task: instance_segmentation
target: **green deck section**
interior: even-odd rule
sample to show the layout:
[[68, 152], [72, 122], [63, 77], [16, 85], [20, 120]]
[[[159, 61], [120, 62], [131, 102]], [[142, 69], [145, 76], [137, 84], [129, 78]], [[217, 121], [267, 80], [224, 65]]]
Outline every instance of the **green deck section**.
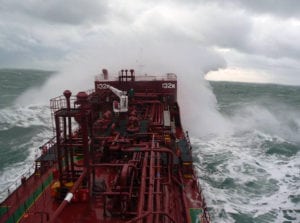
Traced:
[[201, 223], [201, 217], [203, 214], [204, 213], [202, 208], [190, 208], [189, 211], [190, 213], [191, 223]]
[[[51, 183], [53, 179], [53, 174], [51, 173], [49, 177], [30, 195], [23, 204], [21, 204], [17, 210], [12, 214], [6, 222], [7, 223], [14, 223], [18, 221], [23, 215], [34, 203], [39, 197], [42, 193]], [[2, 216], [1, 214], [0, 216]], [[7, 208], [6, 209], [7, 211]]]
[[5, 205], [1, 206], [0, 207], [0, 218], [6, 213], [7, 213], [10, 207]]

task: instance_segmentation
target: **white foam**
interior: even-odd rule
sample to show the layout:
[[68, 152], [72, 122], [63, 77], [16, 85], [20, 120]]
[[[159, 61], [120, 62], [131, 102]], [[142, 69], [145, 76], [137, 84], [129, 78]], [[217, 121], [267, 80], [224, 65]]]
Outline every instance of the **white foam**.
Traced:
[[[281, 222], [285, 219], [282, 213], [285, 210], [293, 210], [292, 214], [296, 220], [292, 222], [299, 222], [300, 215], [295, 212], [300, 206], [290, 201], [290, 196], [295, 195], [299, 195], [299, 182], [300, 177], [299, 166], [300, 156], [285, 157], [274, 155], [269, 155], [265, 152], [268, 148], [261, 147], [262, 143], [267, 140], [274, 139], [274, 136], [262, 134], [258, 131], [236, 135], [206, 137], [204, 140], [192, 138], [193, 148], [193, 153], [201, 161], [198, 165], [199, 173], [201, 177], [201, 183], [204, 187], [204, 191], [207, 200], [208, 206], [213, 209], [212, 213], [214, 222], [235, 222], [231, 214], [243, 213], [258, 219], [263, 218], [267, 222]], [[234, 185], [226, 187], [219, 186], [227, 179], [232, 179]], [[280, 137], [277, 141], [284, 141]]]
[[0, 126], [0, 130], [8, 130], [8, 129], [16, 126], [19, 127], [24, 127], [24, 128], [32, 126], [45, 126], [45, 127], [49, 126], [51, 117], [49, 108], [45, 105], [35, 105], [23, 106], [13, 105], [15, 106], [8, 107], [0, 110], [0, 120], [1, 124]]
[[266, 134], [275, 135], [290, 141], [300, 142], [299, 138], [300, 132], [300, 123], [299, 112], [290, 107], [286, 105], [278, 104], [274, 102], [274, 105], [270, 108], [253, 102], [246, 105], [237, 109], [232, 117], [228, 118], [229, 120], [237, 131], [247, 131], [256, 129]]
[[28, 177], [34, 173], [35, 168], [35, 164], [34, 160], [40, 155], [39, 147], [48, 140], [49, 140], [52, 134], [51, 129], [45, 129], [36, 135], [28, 142], [23, 145], [18, 146], [28, 147], [29, 154], [25, 160], [21, 162], [16, 163], [12, 163], [11, 165], [5, 167], [0, 173], [0, 201], [7, 197], [10, 193], [20, 185], [21, 181], [21, 177]]

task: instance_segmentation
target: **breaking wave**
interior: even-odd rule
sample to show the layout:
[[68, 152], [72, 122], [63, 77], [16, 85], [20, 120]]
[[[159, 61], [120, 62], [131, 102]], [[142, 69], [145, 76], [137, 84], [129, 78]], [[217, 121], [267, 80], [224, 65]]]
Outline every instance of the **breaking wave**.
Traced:
[[[192, 138], [193, 150], [200, 181], [203, 186], [210, 211], [214, 222], [300, 222], [300, 201], [299, 187], [300, 174], [299, 169], [300, 158], [299, 154], [300, 148], [299, 133], [300, 125], [299, 118], [298, 101], [290, 100], [293, 95], [289, 92], [300, 91], [300, 87], [280, 87], [281, 100], [277, 98], [278, 92], [278, 86], [266, 85], [222, 83], [211, 83], [218, 101], [218, 106], [220, 113], [229, 123], [231, 131], [226, 134], [211, 134], [201, 137]], [[265, 97], [273, 94], [273, 97]]]

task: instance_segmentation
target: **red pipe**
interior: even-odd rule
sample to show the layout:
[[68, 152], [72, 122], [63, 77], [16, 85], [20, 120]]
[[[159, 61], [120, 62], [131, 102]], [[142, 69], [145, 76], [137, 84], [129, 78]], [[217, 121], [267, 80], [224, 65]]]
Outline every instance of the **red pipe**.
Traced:
[[122, 166], [127, 165], [136, 169], [136, 166], [132, 164], [124, 163], [103, 163], [99, 164], [90, 164], [91, 167], [124, 167]]
[[[165, 147], [161, 147], [158, 149], [154, 151], [159, 152], [165, 152], [169, 154], [169, 158], [171, 161], [170, 163], [169, 161], [169, 166], [168, 171], [169, 169], [168, 176], [168, 180], [167, 184], [170, 184], [171, 180], [171, 172], [173, 164], [173, 156], [175, 155], [173, 151], [170, 149]], [[137, 149], [135, 148], [130, 147], [126, 148], [120, 150], [122, 151], [131, 152], [150, 152], [153, 150], [151, 149], [142, 148]], [[139, 145], [138, 143], [137, 145]]]
[[59, 172], [59, 177], [60, 179], [59, 180], [61, 184], [62, 168], [62, 162], [61, 145], [61, 140], [60, 125], [59, 116], [55, 115], [55, 119], [56, 133], [56, 139], [57, 137], [56, 144], [57, 159]]
[[149, 212], [144, 213], [143, 215], [139, 215], [135, 218], [131, 220], [126, 222], [127, 223], [131, 223], [139, 221], [137, 220], [141, 220], [141, 219], [146, 217], [150, 214], [152, 213]]
[[[154, 163], [155, 151], [154, 153], [153, 150], [150, 152], [150, 156], [149, 177], [148, 196], [147, 212], [148, 210], [151, 213], [153, 213], [153, 199], [154, 181], [154, 166], [153, 168]], [[147, 222], [153, 222], [153, 216], [152, 214], [147, 217]]]
[[121, 188], [124, 188], [126, 185], [127, 180], [128, 164], [124, 164], [124, 166], [122, 168], [120, 175], [120, 184]]
[[[185, 195], [186, 193], [183, 188], [184, 187], [180, 187], [181, 191], [181, 194], [183, 202], [184, 208], [185, 217], [187, 220], [189, 216], [187, 212], [188, 209], [186, 197]], [[181, 184], [183, 184], [182, 175], [181, 171], [179, 171], [179, 175]]]
[[[160, 154], [158, 153], [154, 155], [157, 156], [156, 163], [157, 168], [155, 169], [157, 169], [156, 174], [156, 188], [155, 192], [159, 192], [156, 195], [156, 211], [161, 211], [160, 192], [159, 194], [160, 190], [160, 184], [161, 186], [160, 179], [160, 170], [161, 168], [159, 160], [160, 160]], [[159, 223], [159, 215], [156, 215], [156, 217], [155, 221], [158, 223]]]
[[54, 216], [50, 219], [50, 223], [54, 223], [57, 218], [61, 213], [66, 206], [70, 201], [70, 200], [75, 192], [78, 188], [82, 182], [87, 173], [87, 169], [84, 169], [83, 172], [77, 180], [69, 192], [66, 196], [62, 203], [60, 205], [56, 210], [53, 215]]
[[141, 182], [140, 188], [141, 188], [139, 195], [138, 210], [138, 216], [136, 217], [141, 217], [142, 215], [144, 204], [144, 200], [145, 186], [146, 186], [145, 184], [147, 176], [146, 175], [148, 159], [148, 153], [149, 152], [145, 153], [143, 163], [142, 169]]
[[168, 213], [164, 212], [155, 212], [151, 213], [149, 212], [145, 212], [143, 215], [135, 217], [135, 218], [128, 221], [125, 223], [130, 223], [137, 222], [137, 221], [142, 219], [148, 216], [148, 215], [159, 214], [167, 216], [171, 221], [171, 222], [176, 223], [175, 219], [171, 217]]
[[164, 212], [169, 213], [169, 208], [170, 206], [169, 201], [170, 197], [169, 193], [168, 186], [164, 185], [163, 187], [165, 188], [163, 195], [164, 194], [163, 198], [164, 196]]
[[129, 196], [129, 192], [121, 192], [115, 191], [117, 192], [102, 192], [99, 194], [104, 195], [114, 195], [118, 196], [121, 195], [125, 195]]

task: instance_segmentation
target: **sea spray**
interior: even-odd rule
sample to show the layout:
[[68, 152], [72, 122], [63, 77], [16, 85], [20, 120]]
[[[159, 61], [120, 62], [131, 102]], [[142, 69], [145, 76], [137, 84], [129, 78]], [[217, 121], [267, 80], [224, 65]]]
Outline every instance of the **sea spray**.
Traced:
[[300, 149], [298, 129], [299, 105], [298, 98], [292, 96], [300, 93], [300, 87], [248, 84], [211, 82], [211, 84], [218, 101], [218, 105], [222, 114], [231, 123], [233, 132], [227, 135], [210, 135], [198, 138], [192, 138], [194, 156], [197, 160], [196, 165], [212, 217], [213, 221], [218, 222], [291, 222], [296, 223], [300, 221], [299, 206], [299, 186], [300, 174], [299, 157]]
[[[61, 94], [65, 89], [69, 89], [75, 94], [79, 91], [90, 89], [94, 87], [93, 83], [95, 75], [100, 74], [103, 68], [107, 68], [111, 76], [115, 74], [122, 69], [135, 69], [137, 74], [146, 74], [157, 75], [171, 72], [183, 77], [181, 80], [189, 81], [193, 79], [192, 75], [198, 78], [194, 81], [192, 87], [187, 84], [189, 91], [195, 91], [200, 88], [207, 87], [203, 80], [203, 74], [210, 70], [217, 69], [225, 66], [225, 62], [222, 57], [213, 50], [207, 48], [201, 47], [201, 45], [186, 41], [180, 41], [170, 33], [166, 36], [170, 38], [156, 34], [142, 33], [137, 34], [131, 30], [124, 28], [117, 32], [109, 31], [99, 34], [89, 36], [82, 46], [78, 47], [72, 51], [66, 57], [64, 61], [64, 65], [60, 68], [57, 74], [52, 76], [44, 85], [30, 92], [22, 97], [23, 103], [39, 103], [47, 101], [51, 98]], [[210, 91], [203, 91], [202, 94]]]
[[54, 73], [50, 71], [11, 69], [1, 69], [0, 72], [0, 103], [0, 176], [0, 200], [7, 196], [8, 192], [13, 190], [13, 188], [20, 184], [20, 177], [30, 171], [34, 171], [34, 160], [39, 153], [38, 147], [48, 138], [51, 137], [50, 124], [50, 115], [49, 108], [43, 104], [33, 104], [30, 102], [22, 106], [20, 104], [18, 99], [22, 94], [28, 90], [39, 86], [49, 78]]
[[228, 134], [228, 132], [231, 132], [231, 127], [229, 122], [222, 116], [220, 114], [217, 109], [217, 102], [214, 94], [213, 94], [209, 85], [202, 77], [198, 72], [192, 71], [186, 75], [179, 75], [179, 81], [178, 79], [179, 87], [178, 94], [182, 120], [183, 125], [186, 130], [190, 131], [191, 135], [195, 137], [199, 137], [212, 134]]

